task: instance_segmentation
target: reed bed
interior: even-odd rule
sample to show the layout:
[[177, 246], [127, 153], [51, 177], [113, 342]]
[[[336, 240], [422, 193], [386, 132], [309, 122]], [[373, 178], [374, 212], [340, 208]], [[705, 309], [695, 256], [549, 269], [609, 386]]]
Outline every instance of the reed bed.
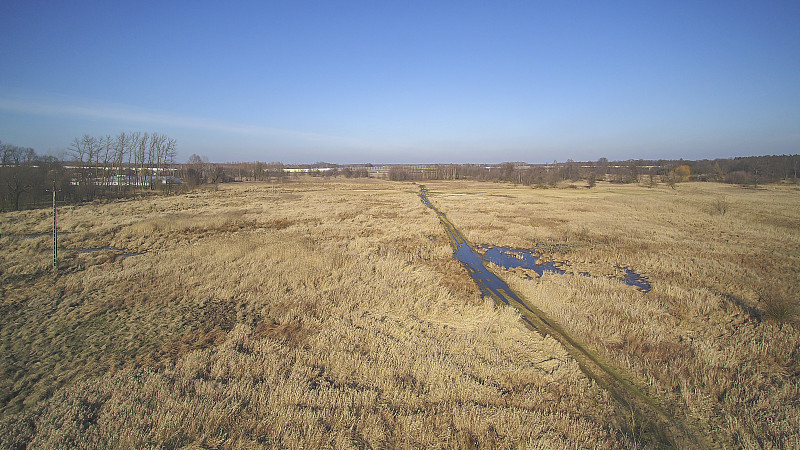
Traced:
[[[309, 180], [284, 184], [276, 193], [270, 185], [245, 183], [174, 196], [91, 204], [60, 209], [63, 255], [57, 277], [51, 273], [50, 237], [22, 235], [48, 232], [51, 219], [45, 211], [5, 212], [0, 218], [0, 359], [0, 446], [4, 448], [193, 447], [464, 447], [613, 448], [637, 445], [635, 429], [619, 419], [618, 407], [601, 388], [585, 377], [557, 341], [527, 331], [515, 311], [483, 299], [463, 267], [453, 259], [450, 246], [435, 216], [421, 205], [414, 185], [370, 180], [351, 182]], [[87, 253], [79, 249], [112, 247]], [[141, 253], [123, 258], [119, 251]]]
[[[472, 243], [548, 249], [547, 259], [565, 262], [569, 275], [547, 274], [540, 278], [523, 270], [493, 269], [517, 292], [555, 319], [594, 351], [627, 372], [676, 418], [699, 428], [713, 446], [756, 448], [800, 448], [800, 295], [800, 196], [796, 186], [776, 185], [757, 190], [712, 183], [686, 183], [674, 188], [599, 184], [595, 189], [531, 189], [502, 184], [466, 183], [429, 183], [430, 197]], [[625, 275], [619, 267], [627, 267], [648, 277], [653, 289], [647, 294], [613, 280]], [[593, 277], [573, 276], [585, 272]]]

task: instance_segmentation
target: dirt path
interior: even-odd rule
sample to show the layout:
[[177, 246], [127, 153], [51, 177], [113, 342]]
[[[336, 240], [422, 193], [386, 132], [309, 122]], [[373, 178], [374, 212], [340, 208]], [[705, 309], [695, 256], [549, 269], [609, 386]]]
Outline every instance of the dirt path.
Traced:
[[657, 447], [700, 448], [710, 447], [697, 433], [689, 430], [686, 425], [667, 414], [654, 400], [649, 397], [619, 370], [589, 350], [581, 343], [572, 338], [566, 330], [537, 308], [512, 291], [509, 286], [486, 267], [481, 258], [445, 214], [433, 206], [428, 199], [426, 186], [421, 186], [420, 197], [423, 203], [434, 211], [450, 237], [456, 258], [463, 263], [484, 294], [517, 309], [528, 326], [543, 335], [550, 335], [558, 341], [578, 363], [582, 371], [610, 393], [623, 407], [629, 416], [624, 418], [631, 428], [637, 438]]

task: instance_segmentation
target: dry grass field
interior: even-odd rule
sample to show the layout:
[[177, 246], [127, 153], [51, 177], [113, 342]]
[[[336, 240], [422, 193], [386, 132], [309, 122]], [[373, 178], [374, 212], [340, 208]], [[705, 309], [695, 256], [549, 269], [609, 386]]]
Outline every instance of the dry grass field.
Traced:
[[[309, 180], [284, 184], [275, 194], [267, 184], [238, 184], [186, 194], [60, 208], [61, 260], [58, 277], [51, 274], [51, 238], [45, 235], [52, 224], [48, 209], [1, 214], [0, 225], [0, 448], [107, 448], [372, 447], [613, 448], [638, 446], [637, 432], [610, 396], [584, 375], [558, 342], [525, 329], [515, 310], [486, 301], [458, 262], [434, 213], [420, 203], [415, 185], [371, 180], [356, 182]], [[581, 337], [602, 339], [595, 343], [672, 401], [676, 410], [695, 415], [720, 435], [720, 442], [734, 442], [733, 429], [744, 442], [796, 442], [788, 430], [797, 404], [795, 360], [780, 360], [797, 339], [793, 328], [747, 317], [720, 295], [694, 285], [707, 281], [683, 279], [682, 250], [669, 259], [669, 282], [660, 280], [664, 266], [657, 265], [659, 248], [635, 250], [620, 246], [628, 236], [603, 244], [652, 277], [654, 292], [645, 297], [602, 281], [551, 279], [514, 283], [522, 292], [552, 311]], [[559, 240], [600, 239], [593, 231], [571, 231], [576, 212], [562, 222], [535, 221], [531, 207], [540, 192], [526, 190], [527, 203], [489, 197], [471, 205], [436, 196], [475, 242]], [[716, 387], [693, 375], [710, 367], [724, 374], [729, 352], [751, 351], [745, 370], [768, 370], [759, 380], [742, 371], [746, 384]], [[642, 346], [674, 336], [677, 351], [693, 351], [716, 359], [662, 369], [660, 347], [648, 352], [629, 348], [637, 338]], [[622, 193], [610, 194], [624, 211], [633, 214], [638, 204]], [[590, 262], [595, 253], [585, 244], [570, 257], [601, 265], [612, 259]], [[797, 233], [781, 227], [788, 241], [775, 251], [789, 252]], [[741, 220], [737, 205], [723, 218], [707, 215], [709, 221]], [[740, 403], [755, 402], [747, 414], [735, 414]], [[480, 209], [498, 205], [486, 223]], [[622, 314], [637, 314], [634, 325], [620, 320]], [[578, 196], [578, 192], [554, 191], [549, 194]], [[728, 397], [708, 398], [722, 388]], [[784, 405], [758, 403], [784, 398]], [[665, 318], [639, 317], [653, 311]], [[774, 422], [779, 436], [767, 435]], [[675, 394], [674, 382], [687, 386]], [[498, 226], [512, 231], [494, 235]], [[89, 253], [80, 249], [111, 247]], [[745, 399], [742, 388], [756, 396]]]
[[[592, 277], [549, 274], [527, 278], [524, 270], [494, 269], [515, 291], [563, 325], [578, 340], [622, 370], [675, 417], [700, 431], [711, 447], [800, 448], [800, 305], [800, 190], [794, 186], [769, 186], [758, 190], [711, 183], [686, 183], [674, 189], [600, 184], [596, 189], [574, 188], [542, 190], [487, 183], [432, 183], [428, 183], [429, 197], [472, 243], [550, 249], [549, 259], [565, 262], [569, 273], [588, 272]], [[653, 289], [647, 294], [608, 279], [624, 275], [618, 266], [628, 267], [648, 277]]]

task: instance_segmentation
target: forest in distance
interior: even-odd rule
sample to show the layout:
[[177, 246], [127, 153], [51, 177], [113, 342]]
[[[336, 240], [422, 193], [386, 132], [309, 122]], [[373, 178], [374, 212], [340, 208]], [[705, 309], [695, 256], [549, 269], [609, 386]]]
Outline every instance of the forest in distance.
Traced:
[[683, 181], [712, 181], [756, 187], [760, 184], [780, 182], [797, 183], [800, 172], [800, 154], [740, 157], [708, 160], [642, 160], [610, 161], [603, 157], [595, 161], [572, 161], [532, 164], [521, 162], [508, 162], [493, 164], [361, 164], [342, 165], [322, 162], [311, 164], [285, 164], [281, 162], [209, 162], [207, 158], [192, 154], [183, 164], [177, 161], [177, 142], [163, 133], [124, 132], [114, 136], [83, 136], [74, 140], [60, 157], [38, 154], [34, 149], [0, 141], [0, 211], [46, 206], [53, 188], [57, 190], [60, 203], [75, 204], [102, 198], [111, 199], [139, 195], [144, 192], [167, 194], [201, 185], [240, 181], [279, 181], [304, 173], [313, 177], [384, 178], [394, 181], [455, 180], [500, 181], [541, 188], [554, 187], [560, 183], [574, 184], [580, 182], [591, 188], [599, 181], [627, 184], [640, 182], [651, 185], [665, 183], [672, 187]]

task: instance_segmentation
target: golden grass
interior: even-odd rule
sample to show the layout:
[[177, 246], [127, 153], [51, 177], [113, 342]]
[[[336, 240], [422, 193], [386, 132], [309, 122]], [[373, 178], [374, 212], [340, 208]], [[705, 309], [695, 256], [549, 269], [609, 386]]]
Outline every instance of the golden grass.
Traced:
[[[564, 326], [579, 340], [629, 373], [674, 416], [699, 428], [714, 446], [760, 448], [798, 448], [800, 442], [800, 343], [797, 284], [800, 279], [800, 197], [793, 186], [772, 186], [759, 190], [709, 183], [684, 183], [676, 189], [601, 184], [595, 189], [534, 190], [504, 184], [460, 183], [428, 183], [429, 196], [471, 242], [527, 248], [549, 243], [566, 244], [550, 257], [567, 263], [572, 273], [590, 272], [594, 277], [548, 275], [528, 280], [521, 273], [494, 269], [513, 289]], [[603, 277], [622, 275], [617, 265], [630, 267], [650, 279], [653, 289], [648, 295]], [[720, 198], [724, 198], [724, 213], [720, 210]]]
[[[421, 204], [412, 185], [371, 180], [288, 183], [276, 194], [268, 184], [239, 184], [189, 194], [61, 208], [63, 259], [58, 277], [50, 273], [49, 237], [19, 238], [24, 233], [47, 232], [51, 220], [45, 210], [0, 215], [0, 270], [1, 446], [5, 448], [196, 446], [223, 447], [261, 446], [312, 447], [617, 447], [636, 443], [608, 395], [585, 377], [557, 341], [527, 331], [514, 310], [484, 301], [463, 268], [455, 261], [439, 221]], [[108, 246], [142, 254], [123, 259], [113, 250], [79, 254], [76, 249]]]

